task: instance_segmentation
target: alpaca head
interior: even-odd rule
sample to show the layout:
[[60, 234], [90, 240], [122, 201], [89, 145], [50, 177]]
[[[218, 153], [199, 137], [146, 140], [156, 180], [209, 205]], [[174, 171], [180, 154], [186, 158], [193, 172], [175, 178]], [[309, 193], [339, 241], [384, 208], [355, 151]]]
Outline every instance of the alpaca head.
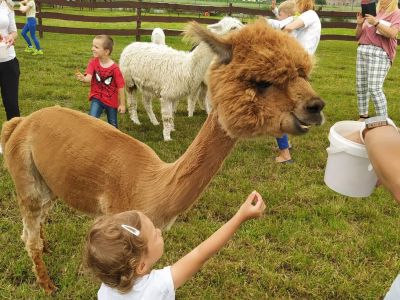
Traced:
[[236, 138], [260, 136], [267, 135], [280, 136], [284, 133], [297, 134], [307, 133], [310, 125], [320, 125], [323, 121], [322, 111], [324, 103], [312, 88], [308, 80], [313, 64], [312, 58], [301, 46], [297, 41], [288, 34], [279, 31], [267, 26], [264, 20], [260, 20], [244, 27], [239, 31], [234, 31], [225, 37], [217, 36], [194, 22], [189, 25], [187, 33], [191, 38], [206, 42], [215, 53], [217, 57], [210, 69], [209, 84], [213, 109], [217, 114], [219, 122], [225, 131], [232, 137]]
[[227, 16], [223, 17], [218, 23], [212, 24], [207, 26], [207, 30], [208, 29], [212, 32], [220, 35], [224, 35], [234, 30], [240, 29], [244, 26], [242, 22], [239, 19]]

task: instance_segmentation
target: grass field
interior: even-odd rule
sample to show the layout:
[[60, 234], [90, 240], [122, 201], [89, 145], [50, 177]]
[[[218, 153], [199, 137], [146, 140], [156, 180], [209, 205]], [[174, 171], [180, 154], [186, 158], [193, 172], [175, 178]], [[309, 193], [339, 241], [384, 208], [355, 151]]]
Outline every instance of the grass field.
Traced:
[[[328, 122], [304, 136], [291, 138], [295, 163], [291, 165], [279, 165], [273, 162], [276, 152], [275, 138], [240, 141], [194, 207], [179, 217], [171, 230], [165, 233], [165, 254], [157, 266], [161, 267], [172, 263], [206, 238], [233, 215], [249, 192], [255, 189], [262, 194], [268, 207], [264, 218], [247, 222], [224, 249], [207, 263], [200, 272], [177, 292], [177, 299], [378, 299], [384, 294], [400, 269], [400, 208], [385, 189], [379, 187], [369, 198], [355, 199], [338, 195], [324, 185], [323, 178], [327, 155], [325, 150], [329, 143], [327, 137], [330, 126], [340, 120], [358, 118], [355, 91], [355, 64], [356, 44], [351, 42], [321, 41], [317, 53], [318, 63], [312, 76], [312, 85], [326, 101], [325, 114]], [[88, 88], [76, 82], [73, 75], [76, 68], [84, 70], [89, 59], [92, 36], [63, 35], [46, 33], [41, 42], [45, 52], [44, 57], [33, 57], [23, 52], [24, 42], [22, 38], [17, 41], [16, 49], [21, 68], [20, 97], [21, 114], [25, 115], [44, 107], [59, 105], [87, 112], [89, 105], [87, 100]], [[92, 218], [57, 202], [49, 217], [47, 236], [52, 253], [45, 256], [50, 275], [60, 289], [53, 299], [94, 299], [99, 286], [81, 268], [81, 249]], [[11, 179], [6, 170], [0, 169], [0, 299], [46, 299], [45, 295], [35, 283], [30, 261], [20, 237], [22, 226]], [[151, 146], [163, 160], [170, 162], [178, 158], [191, 142], [207, 116], [198, 109], [193, 118], [187, 118], [185, 101], [181, 101], [176, 118], [176, 129], [169, 143], [162, 142], [162, 129], [151, 125], [141, 105], [139, 109], [142, 126], [134, 126], [127, 115], [120, 116], [120, 130]], [[389, 104], [389, 113], [396, 123], [400, 125], [399, 78], [399, 64], [396, 60], [385, 82], [385, 91]], [[124, 46], [132, 41], [133, 37], [115, 37], [116, 47], [113, 56], [117, 59]], [[177, 38], [167, 38], [167, 43], [182, 49], [191, 48]], [[0, 107], [0, 122], [5, 120], [4, 108]], [[159, 103], [154, 101], [155, 111], [159, 119]]]

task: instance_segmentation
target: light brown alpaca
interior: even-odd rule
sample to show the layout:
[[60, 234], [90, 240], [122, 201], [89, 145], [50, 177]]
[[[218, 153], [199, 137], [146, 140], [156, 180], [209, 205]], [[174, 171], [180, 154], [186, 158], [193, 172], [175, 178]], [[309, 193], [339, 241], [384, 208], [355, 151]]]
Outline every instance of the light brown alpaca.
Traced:
[[23, 220], [23, 231], [22, 238], [33, 263], [38, 283], [49, 293], [55, 290], [42, 258], [44, 245], [42, 230], [46, 215], [57, 197], [79, 210], [95, 215], [106, 214], [135, 209], [142, 211], [150, 217], [158, 227], [163, 228], [172, 225], [178, 215], [190, 208], [213, 177], [239, 138], [273, 135], [278, 136], [284, 133], [301, 134], [308, 131], [308, 125], [321, 124], [323, 103], [307, 80], [312, 68], [311, 59], [296, 41], [288, 35], [266, 26], [264, 21], [259, 21], [225, 38], [217, 37], [194, 22], [189, 26], [188, 35], [206, 42], [219, 58], [211, 68], [209, 81], [213, 109], [193, 142], [182, 156], [174, 163], [164, 163], [150, 147], [116, 129], [102, 121], [73, 110], [57, 107], [43, 109], [23, 118], [15, 118], [4, 124], [1, 136], [5, 164], [13, 179]]

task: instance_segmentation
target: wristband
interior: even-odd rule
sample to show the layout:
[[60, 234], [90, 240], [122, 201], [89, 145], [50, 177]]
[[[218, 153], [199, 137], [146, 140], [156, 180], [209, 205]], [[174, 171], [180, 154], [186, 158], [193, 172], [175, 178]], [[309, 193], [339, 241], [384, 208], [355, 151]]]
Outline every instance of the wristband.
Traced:
[[363, 122], [359, 132], [360, 134], [360, 138], [363, 144], [365, 144], [364, 137], [363, 138], [363, 133], [365, 129], [371, 129], [383, 126], [391, 126], [398, 130], [397, 126], [395, 124], [390, 118], [386, 118], [386, 124], [382, 124], [375, 127], [369, 128], [366, 127], [366, 125], [365, 121]]

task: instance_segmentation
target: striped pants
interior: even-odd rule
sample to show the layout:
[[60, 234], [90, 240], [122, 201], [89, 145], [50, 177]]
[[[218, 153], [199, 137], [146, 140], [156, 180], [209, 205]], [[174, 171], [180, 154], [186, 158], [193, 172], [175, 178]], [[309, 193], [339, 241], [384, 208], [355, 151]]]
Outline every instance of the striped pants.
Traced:
[[356, 78], [356, 83], [359, 115], [368, 115], [368, 111], [369, 97], [371, 97], [374, 102], [376, 115], [387, 116], [387, 101], [383, 91], [383, 84], [386, 76], [391, 66], [391, 62], [386, 52], [382, 48], [371, 45], [360, 45], [357, 49]]

